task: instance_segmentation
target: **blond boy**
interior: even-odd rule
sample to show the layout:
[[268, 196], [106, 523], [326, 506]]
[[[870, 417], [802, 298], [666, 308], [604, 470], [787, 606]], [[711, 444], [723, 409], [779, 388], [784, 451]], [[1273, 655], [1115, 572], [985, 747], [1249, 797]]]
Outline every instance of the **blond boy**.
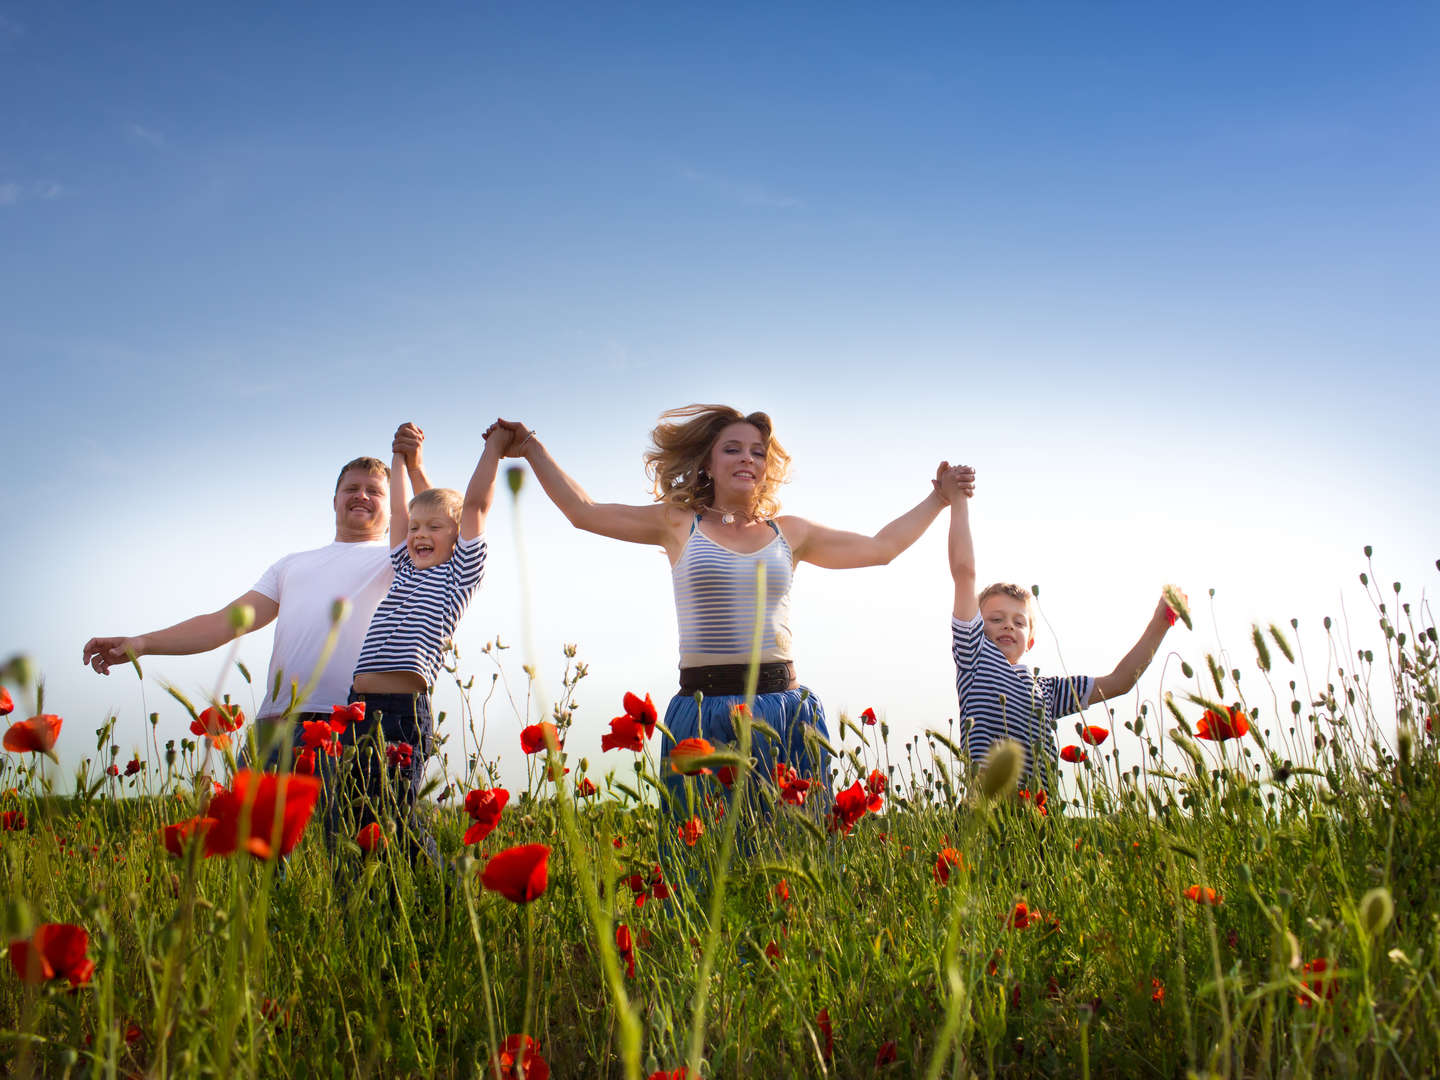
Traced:
[[1025, 785], [1048, 788], [1058, 769], [1057, 719], [1128, 692], [1149, 664], [1174, 619], [1162, 597], [1138, 641], [1108, 676], [1037, 676], [1020, 661], [1035, 644], [1035, 614], [1030, 590], [1008, 583], [991, 584], [977, 594], [974, 550], [969, 519], [969, 500], [973, 496], [975, 471], [965, 465], [943, 471], [939, 484], [951, 507], [948, 553], [954, 588], [952, 643], [962, 734], [972, 761], [979, 764], [997, 739], [1014, 739], [1026, 747]]
[[[433, 862], [438, 862], [434, 841], [425, 827], [411, 818], [433, 742], [431, 693], [456, 626], [482, 580], [486, 557], [484, 525], [492, 501], [498, 464], [512, 435], [504, 428], [491, 432], [463, 497], [451, 489], [429, 488], [406, 503], [406, 454], [397, 442], [390, 499], [390, 559], [395, 577], [372, 617], [355, 666], [349, 703], [365, 703], [365, 719], [342, 734], [341, 743], [361, 746], [357, 767], [360, 790], [349, 792], [356, 804], [353, 825], [357, 830], [377, 819], [381, 804], [392, 791], [412, 858], [422, 851]], [[375, 736], [382, 736], [388, 753], [382, 761]], [[387, 774], [399, 783], [386, 783]]]

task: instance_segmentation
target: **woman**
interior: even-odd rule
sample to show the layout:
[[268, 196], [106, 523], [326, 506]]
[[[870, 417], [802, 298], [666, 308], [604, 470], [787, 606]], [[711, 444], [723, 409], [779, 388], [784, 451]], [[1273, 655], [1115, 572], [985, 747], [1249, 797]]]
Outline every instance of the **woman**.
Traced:
[[818, 781], [815, 804], [829, 804], [828, 752], [804, 739], [807, 726], [829, 739], [821, 701], [795, 678], [788, 621], [789, 595], [795, 563], [808, 562], [824, 568], [841, 569], [885, 564], [913, 544], [947, 504], [936, 482], [918, 504], [871, 536], [837, 530], [791, 515], [778, 516], [777, 487], [786, 480], [790, 458], [773, 434], [771, 419], [763, 412], [744, 414], [728, 406], [695, 404], [662, 413], [645, 460], [657, 502], [647, 506], [596, 503], [558, 466], [531, 429], [516, 421], [496, 421], [513, 430], [510, 455], [526, 458], [547, 495], [575, 527], [624, 541], [664, 547], [671, 565], [680, 635], [680, 687], [667, 708], [661, 772], [671, 793], [671, 811], [687, 815], [683, 778], [665, 764], [676, 740], [701, 737], [718, 746], [734, 741], [731, 709], [742, 702], [755, 634], [758, 566], [765, 566], [759, 681], [751, 712], [780, 734], [780, 746], [758, 737], [751, 746], [761, 783], [771, 780], [777, 760], [795, 769], [799, 777]]

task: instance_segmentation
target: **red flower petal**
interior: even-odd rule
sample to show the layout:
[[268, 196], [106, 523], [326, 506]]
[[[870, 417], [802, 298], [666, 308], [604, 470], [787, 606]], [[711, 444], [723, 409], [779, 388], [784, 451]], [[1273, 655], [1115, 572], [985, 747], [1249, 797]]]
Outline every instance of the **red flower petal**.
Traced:
[[1081, 740], [1090, 745], [1101, 745], [1109, 736], [1110, 730], [1099, 726], [1091, 725], [1082, 729], [1080, 733]]
[[547, 736], [554, 741], [558, 747], [558, 731], [555, 725], [549, 722], [542, 722], [524, 727], [520, 735], [521, 746], [524, 754], [535, 754], [547, 750]]
[[551, 848], [543, 844], [529, 844], [507, 849], [496, 854], [489, 859], [481, 874], [482, 883], [487, 890], [497, 892], [517, 904], [529, 903], [545, 893], [548, 882], [548, 860]]
[[711, 772], [708, 768], [688, 766], [687, 762], [691, 759], [703, 757], [715, 752], [713, 745], [704, 738], [686, 738], [672, 747], [669, 757], [671, 770], [689, 775], [703, 774], [708, 776]]
[[371, 853], [388, 845], [388, 839], [384, 834], [378, 822], [371, 822], [357, 833], [356, 842], [363, 852]]
[[336, 734], [343, 733], [352, 724], [358, 724], [364, 720], [366, 713], [366, 702], [358, 701], [344, 706], [338, 705], [332, 706], [332, 712], [328, 724]]
[[[211, 800], [208, 813], [216, 822], [206, 835], [206, 855], [227, 855], [243, 849], [258, 857], [267, 858], [288, 855], [299, 841], [312, 814], [321, 789], [320, 781], [313, 777], [292, 774], [285, 777], [243, 770], [235, 774], [230, 788], [219, 791]], [[247, 825], [247, 832], [241, 833], [241, 824]]]
[[1076, 764], [1083, 763], [1088, 760], [1088, 756], [1087, 752], [1077, 745], [1068, 745], [1061, 749], [1059, 755], [1061, 759], [1067, 762]]
[[13, 724], [6, 730], [3, 739], [3, 746], [5, 750], [18, 753], [30, 752], [51, 753], [63, 724], [62, 718], [53, 714], [41, 714]]

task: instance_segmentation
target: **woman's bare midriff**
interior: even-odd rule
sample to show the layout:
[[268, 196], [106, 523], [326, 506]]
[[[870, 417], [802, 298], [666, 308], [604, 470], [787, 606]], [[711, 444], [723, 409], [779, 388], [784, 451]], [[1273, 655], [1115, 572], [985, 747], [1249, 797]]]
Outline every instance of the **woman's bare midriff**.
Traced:
[[403, 671], [391, 672], [367, 672], [354, 675], [353, 688], [356, 693], [391, 694], [428, 693], [428, 687], [418, 673]]

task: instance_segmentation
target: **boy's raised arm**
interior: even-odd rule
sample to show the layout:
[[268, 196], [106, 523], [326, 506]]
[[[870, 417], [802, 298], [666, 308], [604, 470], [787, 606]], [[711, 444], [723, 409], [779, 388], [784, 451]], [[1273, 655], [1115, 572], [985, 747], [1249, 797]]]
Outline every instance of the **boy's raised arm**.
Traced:
[[950, 502], [951, 514], [948, 542], [948, 556], [954, 587], [954, 617], [967, 622], [974, 618], [978, 611], [974, 549], [968, 513], [969, 499], [973, 495], [975, 470], [967, 466], [958, 466], [941, 471], [938, 480], [942, 494]]
[[465, 541], [483, 534], [487, 515], [493, 501], [495, 481], [499, 462], [509, 447], [514, 433], [506, 427], [496, 425], [490, 429], [485, 441], [484, 449], [466, 489], [460, 517], [460, 538]]
[[408, 515], [408, 497], [406, 481], [407, 468], [405, 455], [397, 449], [393, 455], [391, 470], [389, 543], [392, 550], [406, 542], [409, 530]]
[[1090, 704], [1120, 696], [1132, 690], [1140, 676], [1148, 667], [1175, 618], [1174, 614], [1162, 595], [1154, 612], [1140, 638], [1121, 660], [1110, 674], [1096, 678]]

